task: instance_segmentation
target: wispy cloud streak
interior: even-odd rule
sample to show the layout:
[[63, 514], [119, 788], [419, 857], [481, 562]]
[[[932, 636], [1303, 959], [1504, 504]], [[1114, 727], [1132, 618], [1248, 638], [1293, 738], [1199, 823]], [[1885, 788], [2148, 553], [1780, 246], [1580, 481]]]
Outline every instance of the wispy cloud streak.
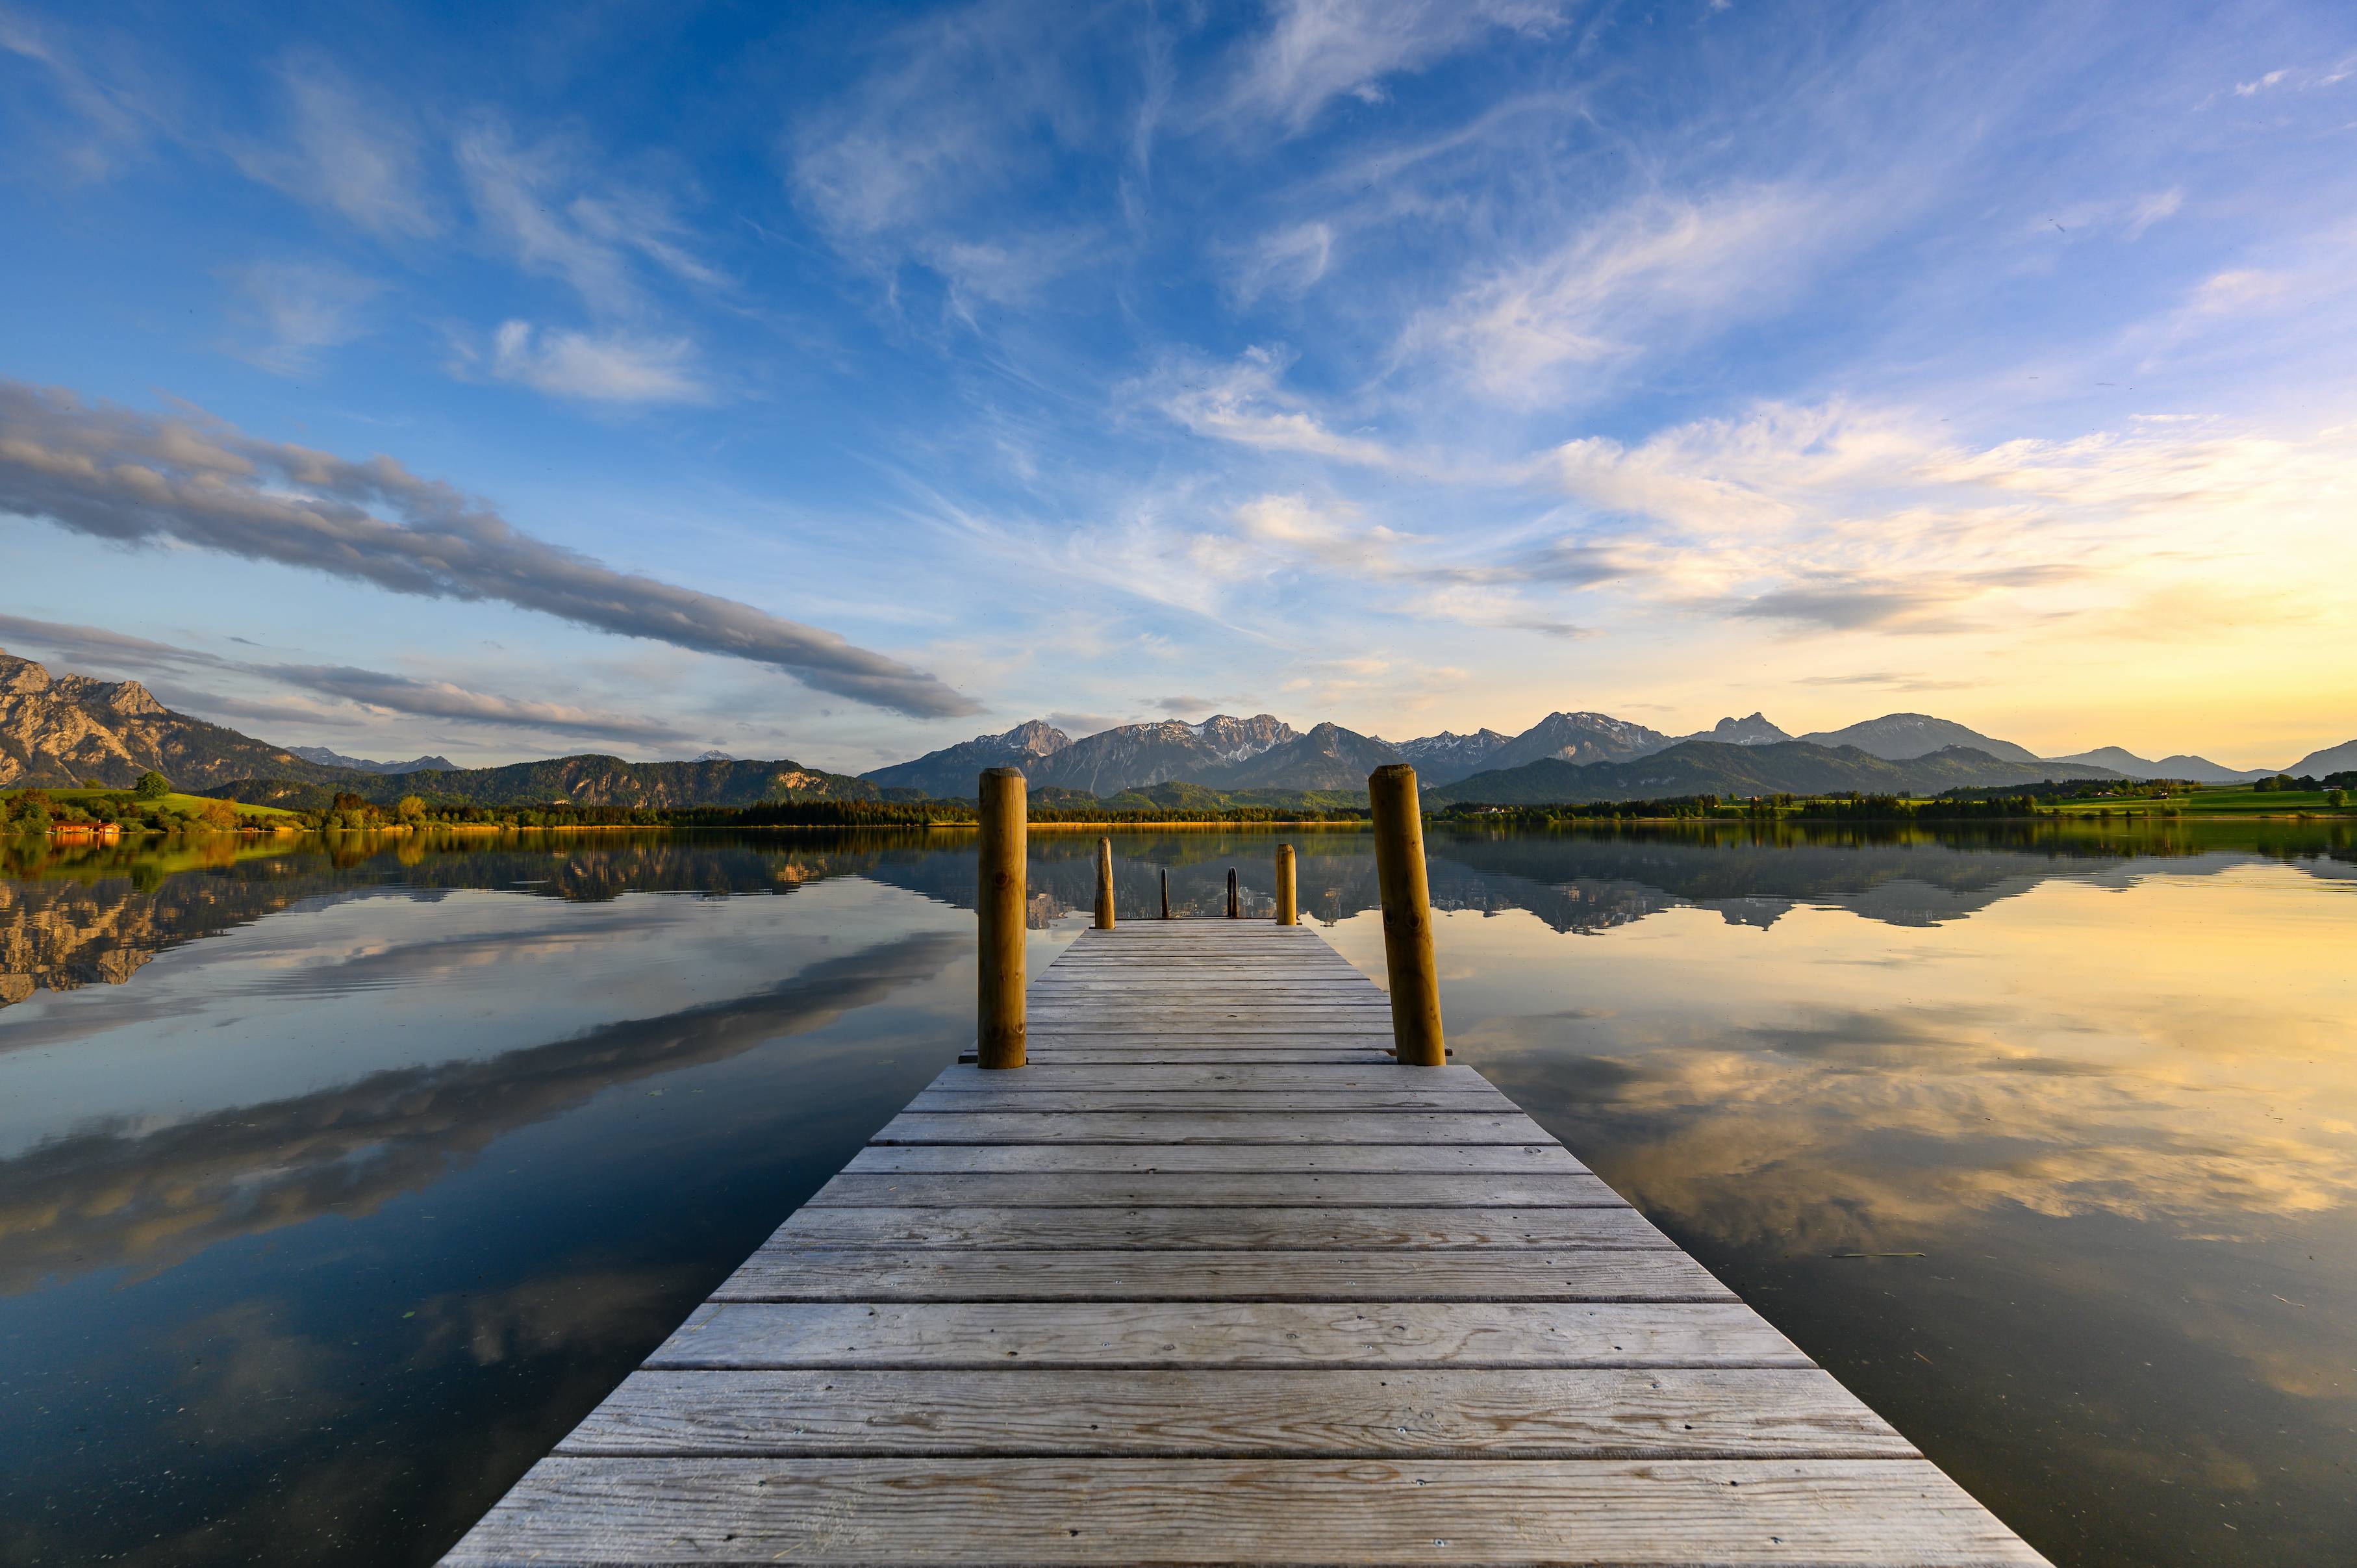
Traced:
[[839, 635], [643, 575], [625, 573], [514, 528], [487, 505], [445, 483], [421, 478], [387, 456], [357, 462], [311, 448], [255, 439], [210, 416], [160, 417], [16, 382], [0, 382], [0, 511], [47, 520], [79, 532], [127, 543], [170, 538], [191, 546], [323, 572], [400, 593], [435, 598], [503, 602], [597, 629], [770, 665], [818, 690], [920, 717], [952, 716], [977, 709], [937, 677], [848, 642]]

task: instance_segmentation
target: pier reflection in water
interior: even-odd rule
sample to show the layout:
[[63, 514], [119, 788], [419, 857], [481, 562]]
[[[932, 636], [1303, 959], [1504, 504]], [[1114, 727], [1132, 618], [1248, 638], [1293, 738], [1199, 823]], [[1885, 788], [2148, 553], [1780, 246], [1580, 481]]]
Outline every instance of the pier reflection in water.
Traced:
[[[971, 1036], [972, 856], [961, 838], [694, 834], [38, 846], [0, 855], [0, 1562], [426, 1563]], [[2161, 834], [2004, 833], [1959, 840], [1611, 832], [1434, 835], [1432, 878], [1453, 1044], [2058, 1563], [2303, 1563], [2357, 1556], [2357, 850], [2332, 828], [2180, 824]], [[1178, 914], [1216, 913], [1230, 865], [1265, 905], [1275, 834], [1179, 832], [1117, 839], [1125, 912], [1153, 908], [1166, 867]], [[1303, 908], [1346, 954], [1381, 977], [1372, 860], [1356, 832], [1297, 831]], [[1093, 834], [1034, 836], [1035, 965], [1086, 919]]]

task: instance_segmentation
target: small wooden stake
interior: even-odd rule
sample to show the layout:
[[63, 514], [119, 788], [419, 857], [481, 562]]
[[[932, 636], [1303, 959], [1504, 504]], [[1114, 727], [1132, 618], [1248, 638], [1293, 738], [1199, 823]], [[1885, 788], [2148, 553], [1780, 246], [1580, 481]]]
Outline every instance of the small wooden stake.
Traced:
[[1296, 885], [1296, 853], [1292, 844], [1278, 845], [1275, 854], [1276, 876], [1275, 900], [1276, 904], [1275, 922], [1280, 925], [1290, 926], [1298, 924]]
[[980, 840], [977, 896], [979, 934], [977, 1062], [984, 1069], [1019, 1069], [1026, 1061], [1027, 787], [1020, 770], [1003, 767], [981, 774]]
[[1160, 872], [1160, 918], [1166, 920], [1171, 918], [1171, 914], [1168, 891], [1167, 867]]
[[1387, 970], [1397, 1060], [1402, 1065], [1443, 1067], [1446, 1057], [1428, 898], [1428, 884], [1416, 780], [1413, 766], [1396, 763], [1377, 768], [1369, 779]]
[[1227, 875], [1227, 918], [1232, 919], [1240, 918], [1240, 902], [1236, 871], [1230, 867]]
[[1115, 924], [1115, 905], [1113, 882], [1113, 853], [1110, 837], [1100, 837], [1097, 867], [1097, 886], [1095, 905], [1095, 929], [1113, 929]]

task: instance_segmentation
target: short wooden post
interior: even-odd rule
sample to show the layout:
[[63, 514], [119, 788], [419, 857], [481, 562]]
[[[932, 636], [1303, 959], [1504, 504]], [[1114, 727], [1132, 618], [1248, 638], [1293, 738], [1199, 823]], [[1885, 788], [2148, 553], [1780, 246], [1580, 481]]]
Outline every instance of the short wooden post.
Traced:
[[1168, 881], [1168, 871], [1165, 867], [1160, 874], [1160, 918], [1165, 920], [1171, 918], [1171, 914]]
[[981, 774], [980, 840], [977, 903], [980, 944], [979, 960], [977, 1062], [984, 1069], [1019, 1069], [1026, 1061], [1027, 788], [1020, 770], [1003, 767]]
[[1397, 764], [1379, 768], [1368, 779], [1372, 811], [1379, 886], [1396, 1055], [1401, 1065], [1442, 1066], [1446, 1061], [1416, 778], [1412, 765]]
[[1113, 878], [1113, 854], [1110, 837], [1101, 837], [1097, 861], [1097, 885], [1094, 924], [1098, 929], [1113, 929], [1115, 924], [1115, 906]]
[[1296, 882], [1296, 854], [1293, 845], [1282, 844], [1275, 851], [1275, 922], [1281, 926], [1298, 925]]
[[1237, 875], [1233, 868], [1230, 868], [1227, 874], [1227, 893], [1226, 914], [1229, 919], [1240, 918], [1240, 903]]

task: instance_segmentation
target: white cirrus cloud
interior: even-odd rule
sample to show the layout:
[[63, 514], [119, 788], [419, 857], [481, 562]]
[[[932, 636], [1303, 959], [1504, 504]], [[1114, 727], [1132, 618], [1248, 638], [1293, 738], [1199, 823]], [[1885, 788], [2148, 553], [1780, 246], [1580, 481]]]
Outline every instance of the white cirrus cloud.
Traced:
[[694, 252], [694, 235], [665, 199], [648, 190], [618, 187], [601, 177], [597, 161], [569, 143], [553, 139], [524, 145], [500, 121], [485, 118], [458, 135], [453, 151], [471, 204], [485, 234], [525, 271], [554, 278], [571, 286], [591, 310], [608, 317], [642, 316], [647, 309], [642, 276], [648, 270], [701, 288], [721, 287], [727, 280]]
[[230, 271], [224, 276], [238, 295], [236, 312], [254, 332], [253, 339], [236, 348], [239, 356], [276, 374], [300, 377], [315, 373], [327, 352], [366, 335], [368, 307], [383, 288], [374, 280], [337, 266], [305, 261], [256, 262]]
[[1125, 390], [1197, 435], [1262, 449], [1331, 457], [1371, 467], [1394, 467], [1399, 460], [1382, 443], [1333, 431], [1309, 404], [1283, 387], [1282, 375], [1290, 357], [1279, 349], [1254, 346], [1232, 363], [1220, 364], [1191, 357], [1175, 357]]
[[694, 346], [686, 338], [538, 328], [523, 320], [508, 320], [494, 333], [489, 367], [492, 375], [554, 395], [597, 402], [631, 403], [712, 402], [712, 392], [697, 376]]
[[1583, 371], [1594, 378], [1663, 343], [1682, 343], [1693, 333], [1774, 308], [1840, 231], [1830, 198], [1797, 188], [1753, 186], [1692, 199], [1649, 193], [1599, 217], [1544, 254], [1480, 271], [1450, 299], [1410, 319], [1396, 350], [1402, 361], [1435, 360], [1454, 377], [1503, 401], [1528, 403], [1558, 397]]
[[1382, 102], [1385, 77], [1417, 72], [1506, 30], [1532, 39], [1554, 36], [1565, 27], [1565, 6], [1556, 0], [1276, 0], [1268, 27], [1248, 43], [1226, 96], [1225, 113], [1258, 121], [1277, 120], [1295, 134], [1306, 130], [1329, 103], [1345, 96], [1367, 102]]
[[285, 124], [276, 136], [267, 141], [241, 140], [231, 146], [231, 157], [247, 176], [305, 201], [328, 209], [363, 230], [382, 237], [427, 238], [442, 230], [444, 219], [426, 178], [424, 137], [412, 114], [381, 96], [364, 92], [339, 70], [316, 54], [296, 53], [283, 60], [277, 72], [285, 104]]

